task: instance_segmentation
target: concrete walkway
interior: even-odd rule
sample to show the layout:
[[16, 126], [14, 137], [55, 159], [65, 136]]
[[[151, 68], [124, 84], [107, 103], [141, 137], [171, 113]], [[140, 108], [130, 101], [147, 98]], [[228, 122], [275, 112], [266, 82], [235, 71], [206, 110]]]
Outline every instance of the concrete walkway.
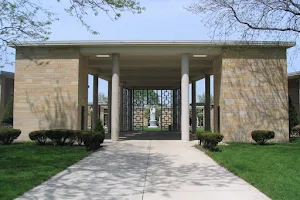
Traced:
[[255, 188], [239, 178], [218, 165], [211, 159], [202, 152], [193, 147], [193, 142], [171, 141], [152, 141], [148, 140], [140, 141], [131, 140], [114, 143], [105, 142], [104, 147], [97, 152], [79, 162], [60, 173], [41, 185], [29, 191], [18, 199], [90, 199], [113, 200], [162, 200], [167, 199], [180, 200], [219, 199], [242, 200], [251, 199], [255, 200], [266, 199], [270, 199]]

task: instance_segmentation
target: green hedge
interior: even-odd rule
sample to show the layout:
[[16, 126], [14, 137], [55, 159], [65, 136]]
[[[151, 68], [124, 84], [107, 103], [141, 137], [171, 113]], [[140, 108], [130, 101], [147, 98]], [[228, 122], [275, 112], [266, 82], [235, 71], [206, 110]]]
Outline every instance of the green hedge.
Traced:
[[83, 139], [82, 132], [81, 130], [74, 130], [75, 138], [75, 140], [79, 146], [80, 145], [83, 143]]
[[82, 133], [83, 139], [84, 144], [88, 151], [89, 150], [95, 150], [99, 148], [101, 143], [103, 143], [105, 135], [103, 133], [99, 132], [90, 131], [86, 131]]
[[197, 140], [198, 138], [199, 142], [200, 146], [203, 142], [203, 147], [208, 149], [211, 150], [216, 150], [218, 143], [222, 141], [224, 136], [219, 133], [215, 133], [207, 131], [198, 131], [196, 134]]
[[62, 145], [67, 144], [71, 145], [75, 143], [75, 142], [79, 145], [84, 144], [88, 150], [95, 150], [99, 148], [101, 143], [103, 143], [105, 135], [104, 130], [100, 132], [90, 131], [71, 130], [67, 129], [54, 129], [52, 130], [44, 130], [34, 131], [30, 133], [29, 134], [30, 139], [34, 141], [38, 144], [45, 144], [47, 140], [48, 139], [52, 141], [54, 145]]
[[201, 145], [203, 140], [202, 134], [206, 132], [207, 131], [202, 130], [198, 130], [195, 135], [197, 140], [199, 140], [199, 145]]
[[264, 130], [255, 130], [253, 131], [252, 131], [251, 135], [253, 140], [259, 144], [261, 145], [265, 144], [268, 140], [272, 139], [276, 136], [275, 135], [274, 131]]
[[46, 133], [47, 138], [49, 138], [54, 144], [55, 145], [65, 145], [63, 144], [67, 143], [71, 145], [75, 142], [76, 135], [74, 130], [64, 129], [53, 129], [51, 130], [47, 130]]
[[2, 142], [4, 144], [11, 144], [13, 141], [14, 140], [19, 137], [20, 133], [21, 135], [21, 130], [17, 129], [7, 128], [0, 128], [0, 142]]
[[47, 140], [46, 131], [47, 130], [37, 130], [39, 131], [34, 131], [29, 133], [29, 138], [39, 144], [45, 144]]
[[290, 136], [293, 137], [300, 137], [300, 125], [299, 124], [297, 125], [293, 127], [292, 127]]

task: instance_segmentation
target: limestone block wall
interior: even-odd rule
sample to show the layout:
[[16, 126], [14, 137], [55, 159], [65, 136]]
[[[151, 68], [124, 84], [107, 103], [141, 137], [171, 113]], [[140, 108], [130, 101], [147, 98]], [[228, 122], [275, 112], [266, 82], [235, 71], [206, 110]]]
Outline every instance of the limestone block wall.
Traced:
[[[34, 130], [60, 128], [80, 129], [81, 125], [81, 105], [87, 105], [87, 85], [83, 85], [87, 82], [87, 73], [84, 68], [84, 62], [80, 60], [77, 49], [65, 48], [56, 49], [54, 48], [36, 48], [34, 49], [17, 49], [15, 73], [14, 104], [14, 128], [21, 129], [22, 133], [18, 140], [28, 140], [28, 133]], [[31, 55], [29, 60], [26, 55]], [[24, 52], [30, 52], [25, 55]]]
[[276, 136], [274, 142], [287, 142], [289, 138], [288, 105], [288, 86], [286, 56], [286, 50], [278, 48], [265, 48], [253, 49], [226, 49], [220, 60], [216, 63], [215, 70], [215, 106], [220, 106], [220, 131], [224, 136], [224, 141], [252, 142], [251, 131], [258, 129], [269, 130], [275, 131]]
[[[88, 58], [81, 56], [79, 57], [78, 82], [78, 113], [77, 115], [78, 125], [77, 129], [82, 129], [87, 130], [88, 126], [88, 66]], [[83, 125], [82, 122], [82, 115], [83, 117]], [[82, 112], [84, 112], [83, 116], [82, 113]], [[82, 108], [83, 106], [83, 110]], [[81, 125], [82, 123], [82, 127]]]

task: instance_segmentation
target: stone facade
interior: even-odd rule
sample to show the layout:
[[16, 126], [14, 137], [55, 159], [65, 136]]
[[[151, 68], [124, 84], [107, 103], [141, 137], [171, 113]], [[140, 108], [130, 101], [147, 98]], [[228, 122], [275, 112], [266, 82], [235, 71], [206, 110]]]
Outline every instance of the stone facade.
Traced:
[[[119, 108], [120, 97], [117, 92], [120, 85], [133, 89], [163, 89], [171, 90], [175, 88], [181, 88], [181, 116], [185, 121], [180, 120], [182, 131], [182, 140], [187, 140], [189, 136], [189, 112], [182, 112], [188, 110], [189, 103], [188, 98], [182, 98], [189, 96], [188, 80], [197, 80], [214, 75], [214, 106], [212, 118], [214, 119], [212, 125], [213, 131], [223, 133], [225, 142], [252, 142], [251, 131], [258, 129], [274, 130], [276, 134], [274, 142], [285, 142], [289, 141], [288, 102], [288, 86], [286, 56], [286, 49], [295, 44], [254, 42], [249, 44], [241, 43], [228, 43], [182, 42], [164, 42], [136, 43], [122, 42], [94, 42], [31, 44], [17, 48], [15, 76], [14, 103], [14, 127], [23, 130], [19, 140], [28, 140], [28, 133], [33, 130], [57, 128], [85, 129], [89, 126], [88, 119], [88, 74], [97, 74], [101, 78], [107, 80], [114, 90], [109, 90], [109, 99], [112, 103], [107, 110], [110, 114], [112, 109]], [[111, 119], [112, 134], [115, 140], [119, 140], [119, 125], [118, 121], [121, 114], [114, 109]], [[169, 120], [166, 125], [171, 124], [173, 118], [166, 115]], [[207, 57], [196, 57], [192, 55], [207, 54]], [[113, 75], [117, 75], [116, 80], [111, 82]], [[97, 54], [103, 54], [101, 59]], [[113, 60], [111, 55], [115, 55]], [[172, 113], [171, 109], [167, 113]], [[113, 65], [115, 69], [113, 74]]]
[[220, 131], [224, 136], [224, 141], [252, 142], [251, 135], [251, 131], [259, 129], [276, 131], [275, 142], [289, 142], [289, 127], [287, 79], [287, 74], [286, 53], [284, 49], [271, 48], [265, 49], [249, 49], [235, 49], [225, 50], [223, 56], [216, 62], [214, 78], [216, 87], [215, 92], [215, 105], [220, 107]]
[[[26, 58], [22, 51], [17, 51], [16, 59], [15, 76], [14, 101], [14, 128], [22, 129], [22, 133], [18, 140], [28, 140], [28, 133], [35, 130], [59, 128], [81, 129], [81, 106], [87, 106], [87, 83], [87, 75], [84, 64], [84, 60], [80, 60], [80, 57], [76, 49], [60, 48], [61, 49], [47, 48], [37, 48], [31, 55], [30, 59]], [[87, 116], [87, 108], [84, 115]], [[85, 124], [87, 124], [87, 118]]]

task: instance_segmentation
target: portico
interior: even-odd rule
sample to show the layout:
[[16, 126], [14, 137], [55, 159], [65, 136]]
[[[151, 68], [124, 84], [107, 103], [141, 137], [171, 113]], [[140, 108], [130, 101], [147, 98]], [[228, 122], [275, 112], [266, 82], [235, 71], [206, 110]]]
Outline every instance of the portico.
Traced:
[[[123, 96], [123, 87], [129, 91], [138, 90], [180, 90], [181, 102], [180, 101], [181, 109], [181, 140], [188, 141], [190, 137], [189, 96], [189, 84], [205, 77], [208, 80], [213, 73], [213, 63], [212, 59], [220, 53], [220, 49], [216, 49], [205, 54], [203, 50], [199, 49], [195, 50], [189, 49], [189, 53], [180, 53], [178, 50], [164, 47], [166, 49], [159, 52], [152, 47], [147, 51], [139, 52], [139, 50], [119, 50], [119, 52], [111, 54], [108, 52], [94, 53], [99, 51], [93, 48], [85, 49], [83, 54], [89, 57], [89, 65], [88, 67], [90, 72], [105, 80], [111, 81], [111, 90], [109, 93], [111, 100], [111, 137], [113, 141], [119, 140], [119, 135], [123, 122]], [[192, 109], [193, 115], [193, 120], [196, 120], [196, 94], [192, 95], [194, 108]], [[210, 81], [205, 87], [210, 98]], [[98, 82], [94, 81], [94, 86], [95, 90], [94, 97], [96, 96]], [[207, 130], [210, 130], [210, 119], [206, 119], [207, 126]], [[207, 104], [210, 109], [210, 99]], [[194, 83], [193, 90], [197, 89]], [[97, 100], [94, 105], [97, 109]], [[97, 118], [95, 115], [93, 121]], [[206, 118], [211, 116], [207, 115]], [[111, 51], [117, 51], [117, 49]], [[174, 117], [176, 115], [172, 113]]]
[[[192, 101], [192, 132], [196, 131], [196, 86], [195, 81], [205, 78], [205, 93], [206, 97], [205, 114], [205, 129], [223, 133], [225, 141], [250, 141], [250, 132], [255, 129], [270, 129], [276, 131], [276, 141], [288, 141], [288, 118], [286, 56], [286, 49], [294, 45], [293, 43], [251, 42], [253, 43], [235, 42], [187, 41], [76, 41], [72, 42], [53, 42], [21, 44], [17, 49], [16, 68], [14, 126], [23, 130], [24, 140], [29, 131], [41, 129], [60, 128], [87, 129], [87, 76], [91, 73], [94, 77], [94, 89], [93, 122], [97, 119], [98, 97], [98, 77], [108, 81], [109, 116], [108, 129], [114, 142], [119, 140], [120, 130], [124, 130], [123, 123], [129, 124], [128, 131], [132, 128], [134, 111], [132, 105], [135, 90], [159, 90], [170, 91], [172, 103], [165, 103], [166, 107], [172, 105], [172, 124], [180, 124], [181, 140], [188, 141], [190, 132], [190, 121], [189, 106]], [[214, 75], [214, 126], [210, 127], [210, 75]], [[23, 54], [24, 50], [32, 52], [31, 56], [39, 61], [47, 61], [43, 69], [36, 67]], [[56, 107], [50, 104], [54, 101], [54, 105], [61, 104], [58, 117]], [[189, 99], [189, 84], [192, 84], [192, 100]], [[29, 118], [24, 120], [24, 113], [28, 113]], [[273, 110], [275, 105], [278, 110]], [[125, 108], [125, 98], [127, 103]], [[272, 87], [275, 83], [276, 87]]]

